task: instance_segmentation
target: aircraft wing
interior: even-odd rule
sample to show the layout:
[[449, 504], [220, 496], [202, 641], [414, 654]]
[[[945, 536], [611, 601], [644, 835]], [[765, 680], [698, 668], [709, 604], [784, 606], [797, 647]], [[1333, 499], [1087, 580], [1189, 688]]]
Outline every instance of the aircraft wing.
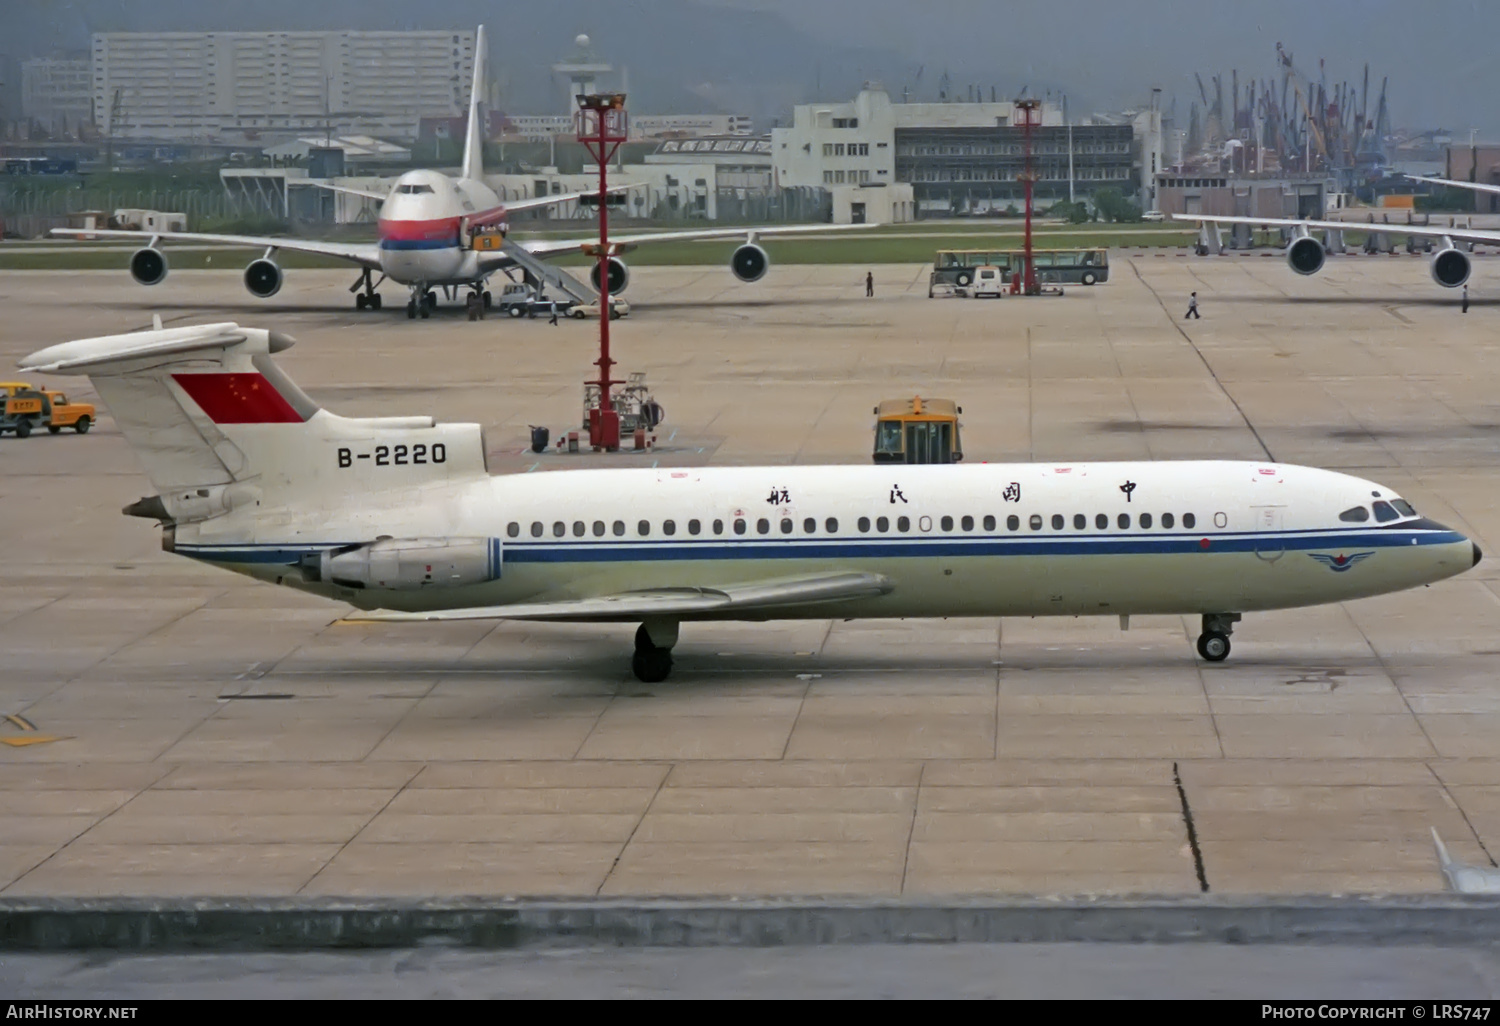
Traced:
[[1394, 234], [1424, 236], [1437, 238], [1446, 237], [1455, 240], [1500, 244], [1500, 230], [1407, 225], [1361, 222], [1348, 222], [1227, 216], [1215, 216], [1172, 214], [1172, 219], [1200, 224], [1241, 224], [1272, 227], [1302, 227], [1308, 229], [1325, 229], [1360, 232], [1389, 232]]
[[1408, 175], [1407, 177], [1415, 181], [1467, 189], [1480, 192], [1500, 194], [1500, 185], [1446, 179], [1435, 177]]
[[[873, 223], [843, 225], [819, 224], [781, 226], [698, 229], [620, 236], [610, 238], [611, 244], [621, 247], [620, 252], [626, 252], [649, 243], [706, 240], [811, 233], [820, 233], [865, 230], [881, 226]], [[598, 243], [596, 239], [533, 240], [520, 243], [530, 252], [538, 256], [545, 256], [576, 252], [583, 246]]]
[[889, 593], [893, 587], [889, 579], [879, 574], [856, 572], [833, 572], [712, 587], [657, 588], [565, 600], [420, 612], [376, 611], [352, 614], [345, 620], [393, 622], [447, 620], [502, 619], [583, 622], [631, 621], [655, 616], [692, 618], [708, 614], [757, 610], [773, 615], [776, 610], [873, 597]]
[[339, 243], [305, 239], [261, 237], [182, 232], [158, 232], [134, 230], [99, 229], [71, 229], [55, 228], [49, 233], [53, 236], [75, 236], [138, 239], [147, 241], [208, 243], [250, 248], [267, 248], [316, 254], [346, 260], [364, 267], [379, 270], [381, 265], [378, 247], [375, 243]]
[[358, 196], [383, 202], [387, 197], [389, 193], [384, 193], [344, 186], [339, 186], [317, 181], [309, 181], [308, 184], [331, 191]]

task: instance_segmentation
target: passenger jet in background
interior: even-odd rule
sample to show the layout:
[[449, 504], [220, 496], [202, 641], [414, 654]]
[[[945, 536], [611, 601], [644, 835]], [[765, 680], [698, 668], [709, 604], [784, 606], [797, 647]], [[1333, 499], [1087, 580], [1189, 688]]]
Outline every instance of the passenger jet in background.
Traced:
[[[486, 49], [484, 26], [479, 26], [462, 168], [456, 179], [434, 170], [413, 170], [402, 175], [386, 194], [329, 186], [323, 187], [382, 200], [376, 243], [355, 243], [203, 233], [78, 229], [54, 229], [52, 235], [148, 239], [147, 246], [131, 255], [129, 273], [141, 285], [155, 285], [166, 279], [169, 263], [159, 244], [178, 241], [264, 248], [264, 254], [247, 265], [243, 283], [254, 297], [269, 298], [281, 289], [285, 274], [274, 259], [278, 249], [343, 259], [362, 268], [360, 277], [351, 288], [357, 309], [381, 309], [381, 299], [372, 272], [409, 288], [407, 315], [426, 318], [438, 301], [434, 287], [465, 288], [489, 305], [488, 276], [519, 267], [538, 278], [547, 273], [536, 261], [580, 252], [598, 239], [527, 241], [480, 249], [498, 233], [503, 238], [509, 213], [575, 200], [586, 194], [576, 192], [505, 203], [483, 179], [480, 105], [483, 90]], [[811, 225], [693, 230], [621, 236], [610, 240], [616, 252], [626, 252], [650, 242], [746, 237], [729, 258], [732, 271], [743, 282], [759, 281], [769, 267], [769, 254], [755, 242], [758, 235], [837, 231], [876, 227], [872, 224], [843, 225]], [[616, 297], [626, 291], [630, 275], [623, 260], [610, 256], [609, 294]], [[596, 291], [599, 271], [596, 263], [589, 274]]]

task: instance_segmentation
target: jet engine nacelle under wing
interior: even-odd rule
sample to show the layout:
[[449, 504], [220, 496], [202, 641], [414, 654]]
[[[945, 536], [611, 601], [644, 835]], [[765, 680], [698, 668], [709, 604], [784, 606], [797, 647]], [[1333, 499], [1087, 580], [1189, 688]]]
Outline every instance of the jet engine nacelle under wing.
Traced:
[[1324, 266], [1326, 254], [1322, 242], [1310, 236], [1302, 236], [1293, 240], [1286, 250], [1287, 263], [1292, 270], [1301, 275], [1314, 275]]
[[155, 285], [164, 280], [168, 272], [168, 262], [164, 253], [154, 248], [148, 247], [134, 252], [129, 263], [129, 270], [133, 280], [142, 285]]
[[754, 282], [760, 280], [767, 272], [770, 262], [768, 253], [761, 247], [753, 243], [745, 243], [736, 249], [731, 257], [730, 265], [733, 273], [742, 282]]
[[[608, 261], [609, 269], [609, 295], [618, 296], [624, 293], [628, 287], [630, 278], [627, 265], [616, 257], [611, 256]], [[594, 263], [590, 271], [590, 282], [598, 291], [600, 284], [599, 264]]]
[[270, 259], [260, 258], [248, 265], [244, 273], [244, 282], [247, 289], [251, 294], [259, 298], [270, 298], [279, 291], [283, 283], [284, 276], [278, 265]]
[[1435, 282], [1446, 288], [1456, 288], [1465, 284], [1470, 277], [1472, 262], [1468, 255], [1460, 249], [1449, 246], [1438, 251], [1430, 261], [1430, 274]]

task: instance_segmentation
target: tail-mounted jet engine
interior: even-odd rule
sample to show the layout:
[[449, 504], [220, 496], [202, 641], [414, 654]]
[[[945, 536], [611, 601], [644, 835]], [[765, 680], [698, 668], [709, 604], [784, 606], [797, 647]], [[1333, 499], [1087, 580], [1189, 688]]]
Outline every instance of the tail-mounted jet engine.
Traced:
[[737, 248], [732, 254], [730, 264], [733, 273], [742, 282], [754, 282], [763, 278], [769, 267], [769, 256], [765, 250], [755, 243], [747, 243]]
[[1321, 241], [1310, 236], [1304, 235], [1293, 240], [1286, 250], [1287, 263], [1292, 270], [1301, 275], [1314, 275], [1324, 266], [1326, 255], [1324, 246]]
[[417, 538], [413, 539], [387, 539], [345, 550], [326, 550], [305, 560], [304, 565], [313, 580], [335, 583], [347, 587], [398, 590], [457, 587], [488, 582], [501, 577], [501, 540], [488, 538]]
[[1470, 276], [1472, 265], [1470, 257], [1463, 251], [1455, 247], [1451, 239], [1444, 237], [1441, 246], [1430, 262], [1430, 275], [1436, 283], [1447, 288], [1456, 288], [1465, 284]]
[[168, 273], [168, 262], [164, 253], [154, 248], [148, 247], [134, 252], [129, 263], [129, 270], [132, 277], [137, 283], [148, 286], [157, 284], [165, 279]]
[[262, 299], [274, 296], [281, 288], [284, 276], [279, 266], [269, 258], [260, 258], [249, 264], [244, 273], [244, 282], [247, 289], [252, 295]]
[[[608, 261], [609, 271], [609, 292], [611, 296], [618, 296], [624, 293], [628, 287], [630, 278], [627, 265], [616, 257], [611, 256]], [[598, 291], [600, 283], [599, 267], [596, 262], [590, 269], [590, 282]]]

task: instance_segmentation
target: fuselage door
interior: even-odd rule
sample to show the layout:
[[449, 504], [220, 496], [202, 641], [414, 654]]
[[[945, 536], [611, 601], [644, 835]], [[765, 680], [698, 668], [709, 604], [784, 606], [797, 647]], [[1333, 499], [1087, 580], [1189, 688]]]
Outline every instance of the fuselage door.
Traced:
[[1283, 528], [1283, 513], [1285, 506], [1251, 506], [1251, 522], [1253, 526], [1255, 550], [1257, 556], [1268, 561], [1275, 561], [1284, 553], [1285, 543]]

